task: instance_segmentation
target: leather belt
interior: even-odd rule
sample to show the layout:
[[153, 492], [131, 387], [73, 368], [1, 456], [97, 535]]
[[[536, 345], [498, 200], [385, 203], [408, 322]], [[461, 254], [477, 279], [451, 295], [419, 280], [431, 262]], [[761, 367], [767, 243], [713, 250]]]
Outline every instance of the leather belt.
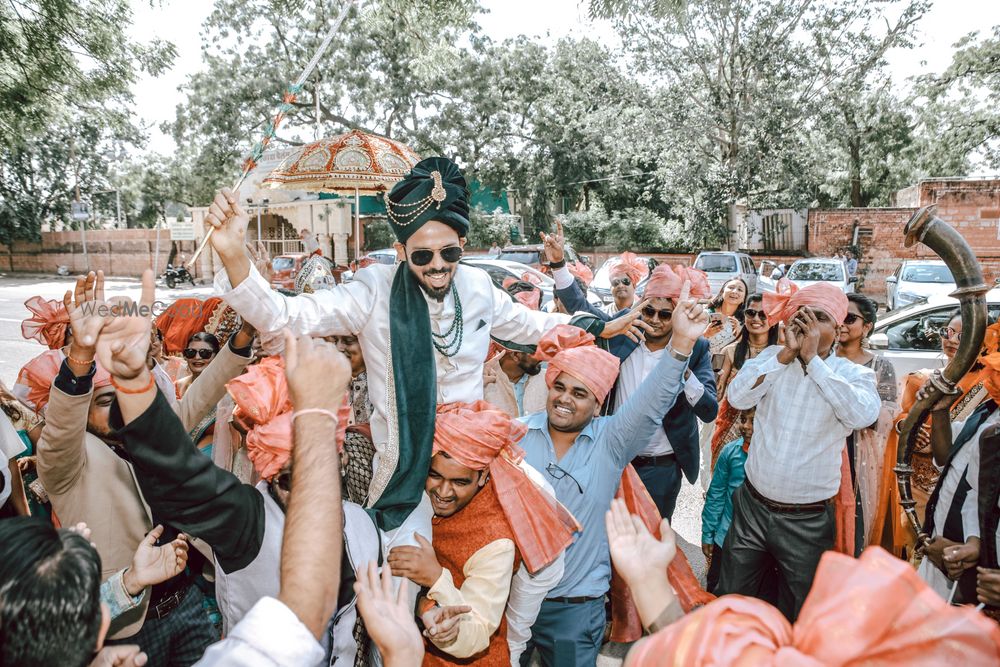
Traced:
[[632, 461], [632, 465], [636, 467], [662, 466], [675, 464], [677, 460], [674, 453], [670, 453], [668, 454], [648, 457], [646, 456], [637, 456]]
[[781, 503], [770, 499], [762, 494], [750, 483], [749, 479], [745, 479], [744, 484], [752, 496], [772, 511], [783, 513], [801, 513], [820, 512], [826, 510], [829, 505], [833, 503], [833, 498], [811, 503], [801, 504]]
[[577, 596], [575, 597], [551, 597], [543, 599], [546, 601], [568, 604], [579, 604], [595, 600], [603, 599], [604, 596]]
[[158, 600], [155, 604], [151, 602], [147, 610], [146, 619], [154, 618], [155, 619], [162, 619], [166, 617], [182, 603], [188, 592], [189, 586], [184, 586], [179, 590]]

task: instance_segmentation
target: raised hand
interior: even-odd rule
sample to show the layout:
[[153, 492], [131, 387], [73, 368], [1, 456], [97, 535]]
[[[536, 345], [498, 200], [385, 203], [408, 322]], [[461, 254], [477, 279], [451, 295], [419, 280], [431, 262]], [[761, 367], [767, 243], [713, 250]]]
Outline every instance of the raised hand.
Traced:
[[466, 605], [440, 607], [435, 606], [423, 613], [421, 619], [425, 627], [424, 636], [428, 637], [436, 646], [444, 648], [454, 643], [458, 638], [459, 634], [461, 617], [472, 610], [471, 606]]
[[705, 308], [695, 300], [690, 298], [691, 285], [689, 281], [685, 281], [672, 316], [672, 326], [671, 347], [684, 354], [690, 354], [697, 339], [705, 333], [709, 322], [709, 315]]
[[295, 410], [312, 409], [325, 409], [336, 412], [341, 404], [351, 377], [351, 368], [349, 359], [333, 345], [306, 335], [296, 338], [286, 329], [284, 333], [285, 343], [285, 373], [289, 391], [289, 397]]
[[159, 547], [155, 546], [156, 541], [162, 536], [164, 529], [162, 525], [156, 525], [140, 543], [129, 568], [123, 577], [123, 582], [130, 595], [136, 596], [146, 587], [167, 581], [184, 570], [187, 564], [188, 544], [186, 536], [182, 534], [168, 544]]
[[249, 217], [239, 204], [239, 191], [234, 192], [226, 187], [218, 192], [209, 208], [209, 212], [204, 221], [214, 229], [211, 238], [211, 244], [226, 265], [232, 260], [246, 257], [245, 238]]
[[619, 335], [624, 335], [634, 342], [642, 342], [645, 338], [645, 334], [651, 327], [645, 322], [639, 319], [643, 308], [649, 303], [650, 299], [645, 299], [626, 313], [605, 323], [604, 329], [600, 335], [601, 338], [609, 339]]
[[357, 570], [354, 588], [357, 598], [357, 607], [364, 621], [367, 632], [378, 648], [387, 667], [417, 667], [421, 665], [424, 652], [424, 644], [414, 619], [408, 598], [408, 586], [402, 582], [397, 593], [393, 594], [392, 570], [388, 562], [383, 566], [380, 578], [375, 562], [369, 562], [367, 566]]
[[75, 359], [88, 362], [95, 357], [97, 336], [104, 324], [109, 313], [104, 294], [104, 275], [102, 270], [96, 273], [90, 272], [85, 276], [77, 278], [74, 290], [65, 292], [63, 302], [68, 314], [73, 335], [70, 347], [70, 356]]
[[561, 219], [555, 219], [556, 231], [555, 235], [550, 235], [540, 231], [540, 235], [543, 242], [544, 252], [548, 264], [560, 262], [564, 260], [564, 248], [565, 244]]
[[144, 373], [148, 373], [147, 358], [150, 342], [149, 328], [155, 293], [155, 284], [152, 269], [147, 269], [142, 276], [142, 291], [139, 304], [135, 304], [132, 300], [124, 297], [113, 298], [107, 304], [110, 314], [105, 317], [96, 342], [97, 356], [100, 363], [117, 380], [132, 380]]
[[667, 520], [663, 520], [660, 527], [661, 537], [658, 541], [649, 531], [639, 517], [630, 515], [623, 500], [615, 499], [606, 515], [606, 526], [611, 556], [615, 567], [631, 588], [638, 588], [653, 577], [666, 579], [668, 567], [676, 555], [676, 537]]
[[386, 561], [391, 565], [397, 576], [405, 577], [422, 587], [431, 588], [441, 576], [442, 568], [437, 559], [436, 554], [430, 542], [418, 533], [413, 534], [419, 546], [399, 546], [390, 550]]
[[268, 250], [262, 241], [258, 240], [255, 245], [247, 242], [246, 247], [252, 263], [264, 279], [269, 283], [273, 277], [274, 273], [271, 257]]
[[797, 323], [799, 329], [801, 333], [799, 356], [803, 363], [807, 364], [817, 355], [820, 336], [819, 323], [812, 309], [807, 306], [801, 307], [793, 319], [793, 323]]

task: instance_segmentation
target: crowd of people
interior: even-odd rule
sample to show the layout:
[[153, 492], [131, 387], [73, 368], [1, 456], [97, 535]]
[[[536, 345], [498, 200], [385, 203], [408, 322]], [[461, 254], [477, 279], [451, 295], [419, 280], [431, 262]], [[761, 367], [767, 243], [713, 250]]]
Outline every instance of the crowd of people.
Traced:
[[[992, 617], [1000, 605], [1000, 411], [1000, 324], [990, 325], [977, 361], [954, 393], [936, 401], [914, 456], [914, 493], [929, 541], [924, 544], [907, 527], [894, 478], [898, 429], [932, 371], [896, 379], [892, 366], [866, 346], [878, 313], [873, 300], [821, 283], [800, 289], [783, 279], [775, 293], [754, 294], [737, 278], [713, 295], [704, 272], [681, 266], [650, 266], [626, 251], [611, 268], [612, 303], [600, 308], [587, 301], [588, 270], [565, 259], [562, 227], [542, 237], [556, 305], [549, 313], [531, 275], [496, 286], [486, 272], [460, 263], [469, 229], [468, 189], [461, 171], [444, 157], [418, 163], [386, 198], [400, 262], [361, 267], [346, 285], [271, 289], [266, 258], [245, 243], [248, 218], [235, 192], [219, 191], [209, 210], [213, 248], [223, 264], [211, 300], [180, 299], [155, 319], [153, 271], [143, 274], [141, 301], [106, 297], [101, 272], [81, 277], [60, 302], [31, 298], [21, 333], [48, 348], [23, 367], [13, 388], [2, 387], [0, 519], [0, 665], [118, 665], [497, 665], [593, 666], [607, 641], [631, 643], [626, 665], [879, 665], [1000, 664], [1000, 628]], [[670, 525], [684, 478], [704, 491], [701, 549], [709, 564], [704, 582], [695, 576]], [[942, 355], [951, 360], [963, 342], [959, 316], [941, 331]]]

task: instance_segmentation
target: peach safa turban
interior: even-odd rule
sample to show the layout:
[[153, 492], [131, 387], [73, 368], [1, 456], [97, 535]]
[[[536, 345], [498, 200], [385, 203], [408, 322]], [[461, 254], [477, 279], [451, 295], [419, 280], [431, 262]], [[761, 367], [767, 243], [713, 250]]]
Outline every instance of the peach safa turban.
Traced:
[[619, 257], [618, 262], [612, 265], [609, 270], [609, 278], [613, 279], [625, 276], [629, 278], [634, 285], [647, 275], [648, 271], [648, 267], [646, 263], [633, 253], [629, 252], [625, 252]]
[[634, 649], [630, 662], [641, 667], [679, 666], [816, 667], [823, 665], [864, 665], [874, 667], [929, 667], [949, 664], [974, 665], [1000, 665], [1000, 626], [970, 607], [953, 607], [925, 584], [910, 565], [878, 547], [869, 547], [859, 559], [829, 551], [822, 556], [812, 587], [794, 627], [770, 604], [740, 595], [725, 595], [652, 636]]
[[503, 279], [502, 286], [504, 290], [520, 303], [533, 310], [539, 310], [542, 295], [541, 291], [537, 286], [539, 281], [536, 277], [526, 272], [520, 280], [510, 277]]
[[[258, 364], [249, 367], [244, 374], [230, 381], [226, 386], [235, 403], [234, 419], [241, 420], [248, 425], [246, 440], [247, 454], [261, 478], [270, 481], [290, 459], [293, 441], [292, 417], [292, 406], [289, 398], [283, 357], [267, 357]], [[338, 411], [338, 422], [335, 437], [338, 451], [342, 449], [350, 408], [345, 399]]]
[[[60, 348], [46, 351], [27, 362], [21, 369], [15, 384], [27, 387], [27, 395], [24, 400], [28, 406], [39, 413], [43, 411], [48, 402], [52, 384], [57, 375], [65, 357]], [[102, 388], [111, 384], [110, 374], [97, 363], [92, 383], [94, 389]]]
[[689, 281], [691, 285], [690, 297], [694, 299], [707, 299], [711, 297], [711, 288], [708, 281], [707, 274], [700, 270], [679, 265], [672, 267], [665, 264], [659, 264], [653, 271], [644, 291], [643, 298], [659, 298], [678, 299], [685, 281]]
[[590, 268], [581, 262], [575, 261], [567, 262], [566, 267], [573, 276], [579, 279], [587, 286], [589, 286], [593, 280], [593, 273]]
[[596, 397], [599, 402], [603, 402], [617, 379], [620, 363], [619, 359], [610, 353], [594, 345], [594, 336], [572, 325], [560, 324], [546, 333], [538, 342], [535, 359], [548, 362], [545, 378], [546, 384], [550, 389], [560, 374], [564, 372], [581, 381]]
[[22, 336], [29, 340], [33, 339], [53, 350], [61, 348], [65, 343], [66, 332], [69, 327], [69, 316], [64, 304], [56, 300], [45, 300], [40, 296], [34, 296], [25, 301], [24, 305], [32, 313], [31, 317], [24, 320], [21, 325]]
[[460, 464], [474, 470], [488, 469], [502, 509], [513, 532], [518, 549], [529, 571], [534, 573], [552, 563], [573, 540], [573, 533], [580, 528], [573, 516], [551, 496], [533, 483], [518, 465], [523, 460], [524, 452], [516, 444], [527, 432], [527, 426], [482, 400], [472, 403], [454, 403], [438, 406], [432, 452], [444, 452]]
[[767, 313], [769, 321], [773, 323], [780, 321], [787, 324], [801, 307], [806, 306], [822, 310], [828, 314], [838, 325], [842, 323], [848, 312], [848, 298], [838, 287], [828, 283], [816, 283], [801, 289], [783, 277], [778, 282], [775, 293], [766, 292], [763, 296], [763, 308]]

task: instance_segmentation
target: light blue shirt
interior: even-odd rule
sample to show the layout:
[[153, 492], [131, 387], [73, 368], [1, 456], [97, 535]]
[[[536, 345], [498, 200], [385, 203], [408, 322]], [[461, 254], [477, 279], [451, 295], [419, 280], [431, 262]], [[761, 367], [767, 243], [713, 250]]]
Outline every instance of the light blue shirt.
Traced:
[[[609, 589], [611, 573], [610, 555], [605, 525], [605, 515], [619, 487], [621, 475], [627, 465], [648, 444], [683, 387], [682, 379], [688, 363], [678, 361], [669, 354], [665, 354], [630, 399], [612, 416], [594, 418], [583, 430], [563, 458], [557, 460], [548, 428], [547, 412], [541, 412], [520, 418], [530, 429], [519, 444], [526, 451], [525, 460], [553, 485], [558, 499], [575, 517], [582, 527], [582, 532], [576, 534], [574, 543], [566, 550], [565, 573], [559, 584], [549, 592], [548, 597], [603, 596]], [[553, 462], [569, 474], [561, 476], [562, 472], [547, 469]]]
[[528, 373], [523, 373], [520, 379], [516, 382], [512, 383], [514, 393], [517, 405], [519, 415], [523, 415], [525, 411], [523, 406], [525, 390], [530, 377]]
[[733, 518], [733, 508], [732, 497], [737, 488], [742, 485], [745, 479], [745, 466], [747, 454], [743, 449], [743, 438], [740, 437], [724, 446], [716, 463], [702, 513], [702, 543], [722, 546]]

